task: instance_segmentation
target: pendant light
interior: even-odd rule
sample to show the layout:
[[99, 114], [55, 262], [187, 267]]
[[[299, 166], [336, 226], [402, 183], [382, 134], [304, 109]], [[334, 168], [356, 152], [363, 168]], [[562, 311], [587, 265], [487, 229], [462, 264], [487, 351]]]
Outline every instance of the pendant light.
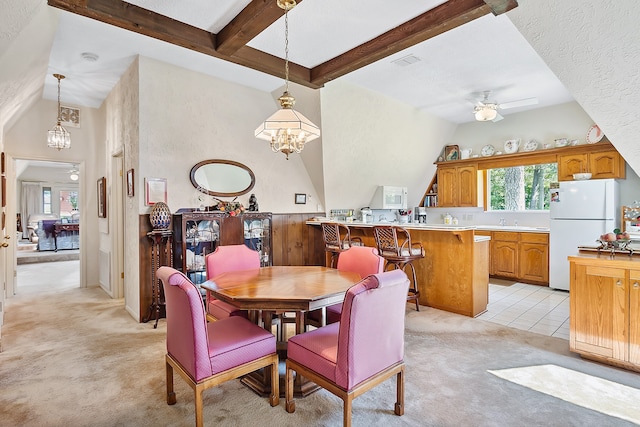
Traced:
[[66, 77], [60, 74], [52, 74], [58, 81], [58, 103], [57, 122], [56, 126], [52, 129], [48, 131], [48, 138], [47, 143], [48, 147], [57, 149], [58, 151], [64, 148], [70, 148], [71, 143], [70, 134], [65, 128], [61, 126], [61, 115], [60, 92], [60, 81]]
[[284, 153], [287, 159], [290, 153], [300, 153], [303, 149], [305, 144], [319, 137], [320, 135], [320, 129], [302, 114], [293, 109], [295, 102], [295, 98], [289, 94], [289, 72], [288, 49], [288, 11], [297, 5], [295, 0], [277, 0], [277, 5], [285, 11], [285, 90], [282, 96], [278, 99], [282, 108], [264, 121], [255, 131], [255, 136], [259, 139], [269, 141], [272, 151]]

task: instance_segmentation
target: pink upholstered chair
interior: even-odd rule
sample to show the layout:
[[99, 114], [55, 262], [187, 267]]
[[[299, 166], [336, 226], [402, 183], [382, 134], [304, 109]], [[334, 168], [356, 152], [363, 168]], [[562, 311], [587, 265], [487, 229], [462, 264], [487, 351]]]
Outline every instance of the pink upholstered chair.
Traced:
[[397, 375], [395, 414], [402, 415], [404, 411], [404, 324], [406, 300], [409, 284], [406, 274], [400, 269], [369, 276], [349, 289], [344, 300], [340, 322], [331, 324], [290, 338], [288, 342], [288, 354], [286, 364], [286, 411], [295, 412], [295, 402], [293, 398], [293, 371], [341, 398], [344, 403], [344, 426], [351, 426], [352, 400], [394, 375]]
[[[248, 248], [243, 244], [238, 245], [232, 245], [218, 246], [215, 251], [207, 255], [205, 259], [207, 281], [210, 280], [223, 273], [231, 271], [236, 271], [260, 268], [260, 256], [258, 252]], [[216, 299], [208, 289], [206, 292], [206, 307], [208, 320], [214, 321], [232, 316], [240, 316], [247, 317], [247, 312], [239, 309], [232, 305]]]
[[[355, 272], [359, 274], [361, 279], [373, 274], [382, 273], [384, 270], [384, 258], [380, 257], [376, 248], [363, 246], [353, 246], [339, 254], [337, 269], [341, 271]], [[326, 325], [340, 321], [342, 303], [326, 307]], [[307, 319], [306, 324], [318, 327], [324, 326], [322, 323], [322, 310], [314, 310], [307, 313]]]
[[278, 360], [275, 336], [240, 316], [233, 316], [214, 322], [207, 322], [201, 294], [196, 286], [182, 273], [170, 267], [163, 266], [158, 269], [157, 277], [162, 281], [166, 304], [167, 330], [166, 380], [167, 394], [167, 402], [170, 406], [176, 403], [176, 397], [173, 387], [173, 370], [175, 369], [194, 391], [196, 426], [203, 426], [203, 406], [202, 391], [247, 374], [261, 368], [270, 369], [272, 389], [271, 387], [270, 406], [277, 406], [279, 401]]

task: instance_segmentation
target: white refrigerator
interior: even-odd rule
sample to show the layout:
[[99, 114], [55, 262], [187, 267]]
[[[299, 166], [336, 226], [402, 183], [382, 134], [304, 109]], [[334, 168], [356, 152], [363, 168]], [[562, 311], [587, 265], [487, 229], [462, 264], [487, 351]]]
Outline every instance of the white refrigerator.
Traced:
[[549, 248], [549, 286], [556, 289], [569, 290], [569, 269], [568, 256], [577, 254], [579, 245], [597, 245], [596, 241], [602, 233], [611, 232], [617, 227], [618, 207], [618, 183], [612, 179], [593, 180], [560, 182], [559, 187], [550, 189], [550, 225]]

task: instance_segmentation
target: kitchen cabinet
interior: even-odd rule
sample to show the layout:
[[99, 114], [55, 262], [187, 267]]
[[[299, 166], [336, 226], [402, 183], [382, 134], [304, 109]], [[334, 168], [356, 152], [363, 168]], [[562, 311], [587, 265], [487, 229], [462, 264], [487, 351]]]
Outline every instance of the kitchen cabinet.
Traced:
[[572, 181], [574, 173], [590, 172], [592, 175], [591, 179], [620, 178], [625, 178], [625, 164], [624, 160], [616, 150], [607, 151], [588, 153], [579, 153], [558, 155], [558, 181]]
[[518, 277], [518, 247], [519, 233], [513, 232], [494, 232], [492, 238], [492, 265], [490, 269], [490, 274], [501, 277], [515, 279]]
[[493, 232], [477, 230], [475, 234], [491, 236], [490, 254], [489, 263], [490, 267], [489, 272], [492, 277], [516, 280], [527, 283], [543, 285], [548, 285], [549, 277], [548, 233], [502, 231]]
[[640, 372], [640, 257], [628, 257], [612, 258], [608, 255], [602, 256], [597, 255], [569, 257], [570, 265], [570, 349], [587, 358], [634, 370]]
[[549, 283], [549, 258], [548, 235], [540, 233], [520, 233], [520, 242], [518, 254], [518, 279], [529, 282], [544, 283]]
[[458, 166], [453, 166], [439, 165], [437, 170], [438, 196], [438, 207], [474, 207], [478, 205], [477, 184], [478, 186], [477, 169], [476, 165]]

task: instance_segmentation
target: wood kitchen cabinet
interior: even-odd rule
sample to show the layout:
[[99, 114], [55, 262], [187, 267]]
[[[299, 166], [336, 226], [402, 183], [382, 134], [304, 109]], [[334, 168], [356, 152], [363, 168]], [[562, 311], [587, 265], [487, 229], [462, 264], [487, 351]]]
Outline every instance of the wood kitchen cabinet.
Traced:
[[528, 283], [543, 285], [548, 285], [549, 277], [548, 233], [500, 231], [491, 232], [479, 230], [475, 234], [491, 236], [490, 255], [490, 268], [489, 273], [493, 277], [516, 280]]
[[625, 164], [624, 160], [617, 151], [607, 151], [588, 153], [558, 155], [558, 181], [569, 181], [573, 180], [573, 174], [577, 173], [588, 172], [592, 173], [591, 179], [620, 178], [625, 178]]
[[450, 166], [439, 165], [437, 171], [438, 193], [438, 207], [473, 207], [478, 206], [478, 193], [477, 188], [478, 182], [477, 173], [478, 171], [476, 165], [458, 166]]
[[549, 260], [548, 235], [541, 233], [520, 233], [520, 237], [518, 265], [518, 279], [523, 281], [548, 284], [549, 280]]
[[640, 372], [640, 257], [628, 257], [612, 258], [607, 255], [603, 256], [594, 255], [570, 257], [570, 349], [586, 358], [592, 359]]
[[325, 258], [324, 243], [320, 227], [311, 227], [306, 225], [306, 221], [318, 213], [306, 214], [273, 214], [272, 244], [273, 260], [273, 265], [279, 266], [283, 265], [288, 266], [324, 265]]
[[489, 274], [501, 277], [516, 279], [518, 276], [518, 255], [519, 251], [518, 247], [519, 233], [513, 232], [493, 232], [492, 249], [491, 259], [492, 263]]

